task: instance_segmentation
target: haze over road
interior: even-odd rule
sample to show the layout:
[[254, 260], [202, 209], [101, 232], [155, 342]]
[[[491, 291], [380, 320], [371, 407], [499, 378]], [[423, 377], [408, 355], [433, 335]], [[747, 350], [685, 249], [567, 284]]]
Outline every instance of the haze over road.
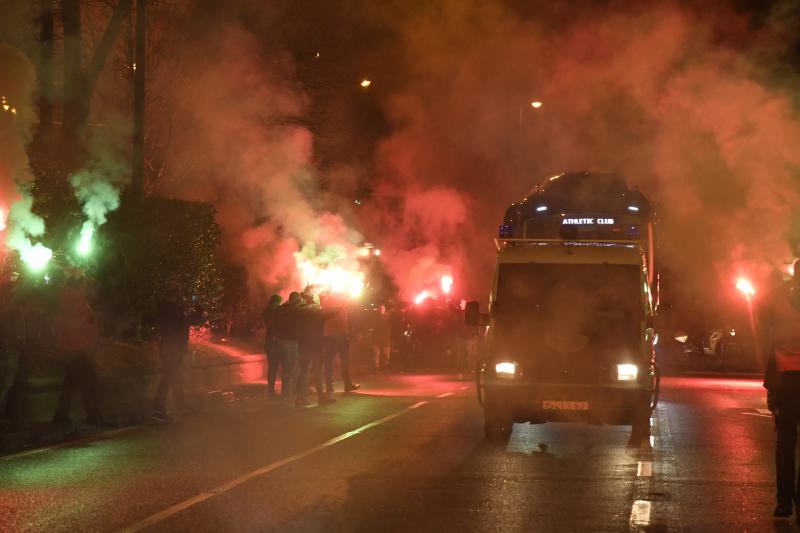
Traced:
[[507, 445], [485, 440], [482, 413], [474, 397], [474, 386], [440, 376], [392, 376], [364, 384], [360, 393], [342, 396], [334, 407], [299, 409], [260, 397], [245, 399], [166, 425], [143, 426], [66, 446], [0, 458], [0, 522], [4, 531], [39, 530], [266, 531], [618, 531], [630, 529], [717, 531], [767, 530], [773, 527], [770, 515], [773, 502], [773, 431], [759, 380], [698, 377], [664, 378], [661, 402], [653, 416], [653, 450], [626, 448], [628, 427], [573, 424], [517, 425]]

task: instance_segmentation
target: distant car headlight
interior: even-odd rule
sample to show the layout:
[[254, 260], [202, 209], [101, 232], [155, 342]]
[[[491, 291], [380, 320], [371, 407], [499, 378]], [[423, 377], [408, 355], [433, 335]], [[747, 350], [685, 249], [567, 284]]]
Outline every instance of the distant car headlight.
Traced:
[[495, 372], [498, 377], [508, 378], [512, 378], [516, 375], [517, 369], [517, 364], [512, 362], [500, 362], [495, 364]]
[[618, 381], [636, 381], [638, 376], [638, 366], [634, 364], [627, 363], [625, 364], [617, 364], [617, 377]]

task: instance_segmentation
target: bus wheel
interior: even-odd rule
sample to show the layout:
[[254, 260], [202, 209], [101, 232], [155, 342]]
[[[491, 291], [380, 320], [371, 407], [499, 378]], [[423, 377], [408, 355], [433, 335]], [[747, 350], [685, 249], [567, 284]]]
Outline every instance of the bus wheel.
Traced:
[[513, 419], [509, 416], [504, 416], [497, 413], [492, 413], [486, 412], [484, 428], [486, 437], [493, 440], [504, 441], [508, 440], [513, 430]]
[[628, 446], [637, 448], [650, 446], [650, 410], [641, 405], [634, 413], [631, 428], [631, 434], [628, 442]]

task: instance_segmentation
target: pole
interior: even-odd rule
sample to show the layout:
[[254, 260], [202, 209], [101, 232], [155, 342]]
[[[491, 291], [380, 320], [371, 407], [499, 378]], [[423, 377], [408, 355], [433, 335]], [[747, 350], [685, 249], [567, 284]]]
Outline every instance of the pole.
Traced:
[[136, 202], [144, 197], [144, 132], [145, 110], [145, 84], [146, 62], [146, 30], [147, 0], [136, 0], [136, 8], [135, 53], [133, 66], [134, 70], [134, 124], [133, 129], [132, 196]]

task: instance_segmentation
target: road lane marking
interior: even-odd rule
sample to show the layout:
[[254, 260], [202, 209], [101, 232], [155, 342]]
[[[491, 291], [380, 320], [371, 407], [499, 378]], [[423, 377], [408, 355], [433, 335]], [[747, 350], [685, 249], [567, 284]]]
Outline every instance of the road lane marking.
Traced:
[[773, 418], [773, 416], [772, 414], [766, 415], [767, 414], [754, 413], [744, 412], [740, 414], [751, 416], [753, 416], [765, 418]]
[[638, 461], [637, 468], [637, 477], [652, 477], [652, 462], [648, 461]]
[[328, 440], [310, 449], [292, 455], [256, 469], [222, 485], [199, 494], [152, 515], [130, 526], [123, 528], [122, 532], [135, 532], [162, 522], [168, 518], [213, 497], [226, 492], [252, 479], [264, 475], [291, 463], [298, 461], [345, 440], [375, 427], [386, 423], [428, 403], [427, 401], [420, 401], [402, 410], [373, 421]]
[[42, 453], [56, 449], [81, 445], [131, 431], [143, 427], [143, 425], [135, 425], [115, 429], [99, 433], [79, 439], [68, 440], [52, 445], [33, 449], [9, 455], [0, 456], [0, 460], [5, 461], [25, 457]]
[[772, 416], [772, 412], [768, 409], [760, 408], [755, 410], [760, 414], [770, 416]]
[[435, 397], [438, 398], [444, 398], [450, 396], [451, 396], [455, 393], [451, 392], [448, 392], [441, 394]]
[[460, 387], [460, 390], [466, 390], [470, 387], [468, 386], [464, 386]]
[[637, 500], [633, 502], [629, 523], [631, 527], [644, 527], [649, 526], [650, 522], [651, 508], [651, 502], [644, 500]]

